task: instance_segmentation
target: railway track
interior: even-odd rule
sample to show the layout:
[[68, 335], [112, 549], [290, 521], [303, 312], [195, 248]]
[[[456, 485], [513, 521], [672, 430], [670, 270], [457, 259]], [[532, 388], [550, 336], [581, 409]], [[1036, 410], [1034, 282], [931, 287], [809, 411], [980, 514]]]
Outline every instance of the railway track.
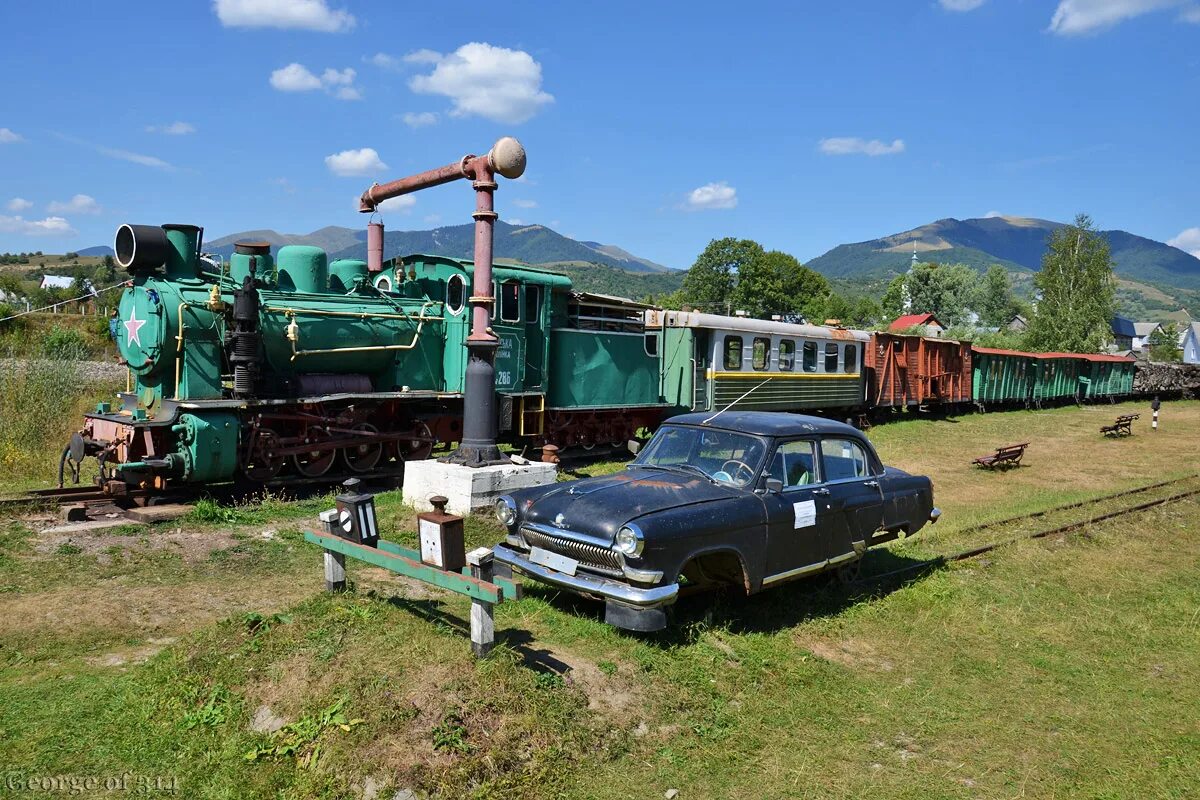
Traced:
[[[969, 560], [1019, 542], [1043, 538], [1054, 535], [1073, 532], [1105, 521], [1140, 512], [1148, 509], [1200, 495], [1200, 486], [1193, 485], [1189, 488], [1131, 505], [1127, 505], [1082, 519], [1014, 535], [976, 546], [942, 555], [904, 567], [883, 573], [861, 576], [857, 582], [870, 583], [935, 569], [950, 563]], [[966, 528], [958, 534], [970, 534], [1018, 525], [1025, 522], [1042, 519], [1059, 513], [1089, 506], [1099, 505], [1119, 499], [1142, 495], [1170, 487], [1179, 487], [1200, 480], [1200, 473], [1046, 509]]]

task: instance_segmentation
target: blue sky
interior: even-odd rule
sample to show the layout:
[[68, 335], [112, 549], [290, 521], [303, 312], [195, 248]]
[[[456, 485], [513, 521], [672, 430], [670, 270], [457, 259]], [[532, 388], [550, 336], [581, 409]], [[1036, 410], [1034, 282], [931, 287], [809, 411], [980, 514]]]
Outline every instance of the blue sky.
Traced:
[[[4, 3], [0, 15], [10, 46], [0, 53], [0, 249], [57, 252], [108, 243], [118, 223], [189, 222], [205, 226], [209, 238], [259, 227], [300, 234], [326, 225], [363, 226], [352, 201], [366, 186], [485, 151], [499, 135], [517, 135], [530, 154], [526, 180], [501, 186], [496, 205], [504, 220], [544, 223], [567, 235], [610, 243], [672, 266], [687, 267], [712, 237], [749, 237], [807, 260], [840, 243], [874, 238], [942, 218], [1002, 213], [1065, 220], [1084, 210], [1103, 228], [1121, 228], [1200, 252], [1200, 2], [1193, 0], [950, 0], [778, 3], [420, 3], [359, 0], [243, 0], [95, 3]], [[471, 221], [472, 194], [465, 184], [440, 187], [384, 212], [389, 229], [419, 229]]]

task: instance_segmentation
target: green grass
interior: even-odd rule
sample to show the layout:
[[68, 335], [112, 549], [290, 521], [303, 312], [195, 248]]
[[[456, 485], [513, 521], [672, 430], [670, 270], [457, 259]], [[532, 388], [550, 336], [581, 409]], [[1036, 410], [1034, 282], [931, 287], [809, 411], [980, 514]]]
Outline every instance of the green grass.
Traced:
[[[201, 503], [186, 520], [56, 544], [16, 523], [0, 527], [0, 746], [9, 776], [130, 774], [171, 781], [186, 798], [358, 798], [368, 777], [389, 793], [403, 787], [428, 796], [491, 798], [657, 798], [674, 787], [682, 798], [969, 797], [1191, 797], [1200, 753], [1200, 650], [1195, 646], [1200, 605], [1200, 502], [1180, 502], [1090, 528], [1081, 535], [1027, 542], [902, 582], [846, 589], [830, 579], [799, 582], [749, 598], [724, 595], [680, 601], [673, 627], [653, 636], [627, 635], [604, 624], [599, 605], [532, 585], [525, 599], [496, 607], [499, 647], [482, 663], [469, 656], [466, 600], [352, 563], [350, 595], [324, 595], [319, 550], [299, 538], [331, 497], [288, 502], [269, 496], [231, 508]], [[903, 422], [870, 432], [886, 458], [934, 474], [947, 520], [910, 541], [869, 553], [868, 573], [959, 544], [968, 523], [1153, 480], [1165, 470], [1193, 468], [1200, 404], [1170, 404], [1162, 433], [1094, 443], [1096, 419], [1122, 412], [1110, 407], [960, 418], [958, 423]], [[1038, 439], [1023, 468], [1006, 474], [970, 470], [963, 457], [1019, 430]], [[377, 498], [382, 527], [412, 547], [413, 512], [389, 492]], [[468, 547], [497, 542], [501, 532], [492, 520], [467, 519]], [[283, 722], [275, 735], [249, 730], [262, 705]], [[612, 461], [580, 471], [603, 472], [621, 467]], [[1074, 451], [1090, 471], [1065, 458]]]

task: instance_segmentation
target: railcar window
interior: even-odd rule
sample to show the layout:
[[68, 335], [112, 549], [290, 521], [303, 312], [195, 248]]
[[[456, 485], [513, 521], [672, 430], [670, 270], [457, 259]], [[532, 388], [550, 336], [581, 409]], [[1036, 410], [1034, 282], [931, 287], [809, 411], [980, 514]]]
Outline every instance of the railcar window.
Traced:
[[794, 366], [795, 344], [793, 340], [780, 340], [778, 359], [778, 367], [780, 371], [787, 372], [793, 371]]
[[833, 373], [837, 372], [838, 360], [838, 346], [834, 343], [827, 343], [825, 347], [824, 372], [829, 373]]
[[752, 357], [752, 365], [754, 370], [765, 370], [769, 367], [770, 353], [770, 339], [762, 337], [755, 337], [753, 342]]
[[817, 343], [809, 341], [805, 341], [803, 348], [803, 370], [806, 372], [817, 372]]
[[853, 345], [847, 345], [844, 350], [844, 364], [843, 368], [845, 373], [854, 373], [857, 369], [857, 346]]
[[651, 357], [658, 357], [658, 334], [655, 332], [647, 332], [644, 337], [644, 348], [647, 355]]
[[779, 447], [771, 462], [770, 477], [780, 480], [785, 488], [809, 485], [817, 482], [816, 469], [815, 446], [812, 441], [803, 440], [784, 443]]
[[740, 370], [742, 361], [742, 341], [740, 336], [730, 335], [726, 335], [724, 342], [724, 368], [727, 370]]
[[831, 438], [822, 440], [821, 449], [825, 480], [830, 481], [865, 477], [870, 474], [869, 463], [866, 455], [861, 446], [851, 440]]
[[501, 285], [500, 300], [500, 316], [502, 321], [511, 322], [517, 322], [520, 318], [520, 285], [515, 281], [507, 281]]
[[536, 285], [527, 285], [525, 288], [525, 319], [527, 323], [539, 323], [541, 314], [541, 287]]
[[465, 302], [465, 279], [460, 275], [455, 274], [450, 277], [447, 284], [447, 296], [446, 300], [447, 312], [452, 315], [457, 315], [463, 310]]

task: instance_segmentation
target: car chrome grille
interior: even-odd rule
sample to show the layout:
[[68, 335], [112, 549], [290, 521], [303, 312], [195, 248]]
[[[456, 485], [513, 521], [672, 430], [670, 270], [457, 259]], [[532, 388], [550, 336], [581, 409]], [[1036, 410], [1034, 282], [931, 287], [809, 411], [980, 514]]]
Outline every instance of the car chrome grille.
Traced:
[[523, 525], [521, 531], [526, 541], [533, 546], [569, 557], [579, 562], [583, 566], [597, 570], [618, 575], [622, 574], [622, 568], [618, 554], [610, 549], [564, 537], [551, 535]]

